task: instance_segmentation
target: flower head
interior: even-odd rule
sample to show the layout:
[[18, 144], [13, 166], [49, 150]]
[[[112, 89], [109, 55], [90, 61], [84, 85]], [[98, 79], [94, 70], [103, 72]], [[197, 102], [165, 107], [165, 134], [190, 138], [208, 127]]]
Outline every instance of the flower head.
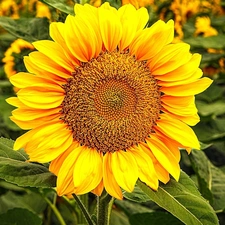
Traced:
[[[34, 46], [30, 43], [22, 39], [16, 39], [10, 46], [6, 51], [4, 54], [4, 59], [3, 57], [2, 62], [4, 62], [4, 69], [5, 73], [7, 76], [9, 78], [17, 73], [25, 70], [25, 67], [23, 61], [23, 56], [34, 50]], [[18, 89], [19, 88], [14, 88], [14, 91], [17, 91]]]
[[[172, 44], [174, 30], [173, 21], [165, 22], [159, 21], [150, 27], [144, 29], [149, 18], [146, 8], [135, 9], [133, 5], [125, 5], [117, 10], [106, 3], [98, 8], [87, 5], [75, 5], [75, 17], [69, 15], [64, 23], [53, 22], [50, 26], [50, 34], [53, 40], [39, 41], [33, 43], [37, 51], [24, 58], [25, 65], [29, 73], [19, 73], [11, 78], [11, 82], [20, 89], [16, 97], [9, 98], [8, 102], [18, 108], [13, 111], [11, 119], [22, 128], [30, 130], [16, 140], [14, 148], [19, 149], [23, 147], [29, 155], [31, 161], [46, 162], [51, 161], [50, 170], [57, 175], [57, 191], [59, 195], [70, 194], [83, 194], [91, 191], [99, 196], [103, 189], [116, 198], [121, 199], [122, 195], [121, 188], [131, 193], [138, 178], [153, 189], [157, 191], [159, 181], [166, 183], [170, 180], [169, 173], [178, 181], [180, 172], [179, 164], [180, 156], [179, 147], [186, 148], [189, 153], [191, 148], [200, 149], [199, 143], [195, 134], [188, 125], [195, 125], [199, 120], [193, 96], [203, 91], [211, 84], [211, 80], [205, 77], [201, 78], [202, 72], [198, 67], [201, 59], [200, 55], [189, 53], [189, 45], [183, 43]], [[21, 79], [26, 75], [26, 80]]]

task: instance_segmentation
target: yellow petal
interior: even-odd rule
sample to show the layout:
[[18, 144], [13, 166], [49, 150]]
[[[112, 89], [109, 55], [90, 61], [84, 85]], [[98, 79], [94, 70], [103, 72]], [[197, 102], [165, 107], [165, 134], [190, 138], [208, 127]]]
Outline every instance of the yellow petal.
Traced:
[[40, 40], [42, 41], [37, 41], [32, 43], [37, 50], [53, 60], [55, 63], [59, 65], [63, 68], [70, 72], [73, 72], [74, 70], [74, 66], [71, 62], [65, 55], [63, 49], [58, 43], [48, 40]]
[[179, 97], [175, 96], [176, 97], [170, 96], [166, 96], [166, 95], [162, 97], [162, 105], [167, 111], [177, 115], [184, 116], [193, 115], [197, 113], [197, 109], [195, 104], [195, 100], [194, 96]]
[[[68, 48], [67, 44], [66, 44], [64, 36], [65, 32], [65, 24], [60, 22], [52, 22], [49, 29], [50, 35], [53, 40], [59, 44], [60, 44], [63, 49], [64, 53], [66, 56], [71, 62], [74, 66], [79, 66], [80, 64], [78, 60], [76, 58], [70, 51]], [[74, 5], [78, 5], [80, 4], [76, 4]]]
[[57, 84], [62, 84], [66, 82], [66, 79], [63, 77], [61, 77], [52, 73], [52, 72], [47, 71], [42, 68], [39, 67], [30, 60], [30, 57], [26, 56], [24, 58], [24, 63], [28, 72], [32, 74], [34, 74], [38, 76], [39, 77], [40, 77], [59, 83]]
[[16, 97], [11, 97], [7, 99], [6, 98], [6, 102], [13, 106], [22, 108], [23, 107], [27, 107]]
[[112, 9], [112, 7], [108, 7], [108, 4], [105, 3], [103, 6], [98, 9], [99, 15], [99, 22], [100, 30], [104, 46], [107, 49], [105, 50], [111, 51], [115, 50], [118, 44], [119, 44], [122, 37], [122, 28], [119, 16], [117, 11]]
[[76, 142], [72, 142], [74, 143], [65, 151], [61, 154], [55, 159], [50, 163], [49, 170], [56, 175], [58, 175], [60, 169], [65, 160], [73, 150], [77, 148], [80, 145]]
[[194, 95], [198, 94], [202, 92], [210, 86], [213, 81], [210, 79], [206, 77], [204, 77], [194, 82], [182, 85], [180, 85], [169, 87], [161, 87], [160, 90], [161, 91], [166, 94], [168, 95], [177, 96], [185, 96]]
[[104, 189], [104, 184], [102, 179], [98, 186], [94, 189], [92, 190], [92, 194], [93, 193], [98, 196], [102, 196], [101, 195]]
[[178, 163], [175, 157], [174, 156], [161, 140], [154, 135], [151, 135], [151, 137], [147, 139], [146, 138], [147, 144], [156, 158], [165, 169], [178, 181], [180, 174], [180, 168]]
[[193, 54], [190, 60], [186, 63], [182, 65], [176, 69], [169, 72], [165, 74], [160, 74], [159, 77], [156, 73], [155, 77], [159, 80], [162, 81], [173, 82], [183, 80], [185, 80], [189, 78], [192, 78], [192, 76], [198, 68], [200, 64], [201, 59], [201, 55], [196, 53], [197, 54]]
[[100, 37], [100, 33], [98, 27], [99, 26], [94, 26], [95, 22], [92, 20], [88, 20], [80, 16], [78, 16], [74, 17], [69, 15], [66, 19], [65, 24], [65, 35], [64, 35], [66, 43], [71, 53], [79, 60], [83, 62], [85, 62], [89, 61], [94, 57], [96, 57], [100, 53], [102, 46], [102, 41]]
[[202, 77], [203, 73], [201, 69], [199, 68], [197, 68], [195, 72], [193, 72], [189, 78], [182, 80], [170, 82], [164, 81], [158, 81], [158, 85], [161, 86], [165, 87], [169, 87], [181, 85], [185, 85], [189, 83], [191, 83], [197, 80]]
[[23, 121], [33, 120], [38, 118], [51, 116], [52, 115], [58, 115], [59, 113], [60, 108], [49, 109], [45, 110], [46, 109], [41, 109], [23, 108], [19, 108], [12, 111], [12, 115], [17, 119]]
[[137, 10], [137, 20], [138, 24], [137, 27], [137, 31], [144, 29], [144, 28], [146, 25], [149, 19], [149, 15], [147, 9], [143, 7]]
[[10, 77], [10, 82], [16, 87], [20, 88], [24, 88], [32, 86], [45, 86], [54, 88], [58, 86], [59, 88], [60, 86], [57, 82], [53, 82], [53, 81], [36, 76], [32, 74], [23, 72], [20, 72], [16, 74], [15, 75]]
[[129, 192], [132, 192], [134, 188], [136, 182], [138, 178], [138, 167], [133, 155], [132, 154], [130, 151], [125, 152], [121, 150], [113, 153], [112, 152], [111, 159], [112, 171], [115, 177], [116, 181], [119, 185], [121, 187], [125, 190]]
[[91, 191], [97, 187], [101, 181], [103, 176], [103, 174], [102, 169], [103, 171], [102, 162], [102, 154], [98, 152], [94, 149], [91, 149], [85, 148], [80, 154], [74, 166], [74, 173], [73, 177], [75, 190], [75, 193], [79, 195], [87, 193]]
[[60, 114], [55, 114], [51, 115], [44, 117], [30, 120], [28, 117], [26, 120], [20, 120], [15, 117], [16, 116], [11, 116], [10, 119], [22, 129], [27, 130], [33, 129], [39, 126], [40, 126], [40, 124], [46, 123], [50, 121], [53, 121], [58, 122], [59, 118], [60, 118]]
[[122, 199], [123, 197], [122, 192], [118, 184], [115, 179], [114, 175], [112, 171], [112, 167], [111, 162], [112, 161], [111, 156], [112, 158], [112, 153], [108, 152], [103, 156], [103, 181], [106, 191], [112, 196], [118, 199]]
[[62, 67], [56, 63], [48, 57], [43, 54], [40, 52], [33, 52], [29, 54], [29, 58], [32, 63], [41, 69], [46, 70], [46, 71], [63, 78], [67, 78], [71, 77], [71, 72], [70, 72], [66, 70]]
[[199, 142], [193, 130], [187, 125], [179, 120], [174, 118], [170, 116], [165, 114], [161, 114], [160, 118], [157, 122], [157, 126], [154, 127], [154, 129], [158, 130], [164, 134], [166, 136], [170, 137], [170, 138], [175, 140], [180, 143], [184, 146], [193, 148], [197, 149], [201, 149], [200, 148]]
[[14, 149], [16, 150], [24, 148], [29, 156], [31, 161], [45, 162], [49, 162], [57, 157], [70, 147], [73, 141], [72, 132], [68, 130], [66, 124], [57, 123], [55, 121], [43, 124], [38, 127], [34, 129], [29, 131], [15, 140]]
[[165, 24], [163, 21], [159, 20], [149, 28], [147, 28], [141, 31], [137, 32], [136, 36], [129, 47], [130, 49], [131, 54], [135, 55], [138, 60], [148, 60], [153, 58], [164, 46], [165, 45], [169, 43], [173, 40], [173, 35], [172, 35], [174, 31], [173, 29], [173, 25], [170, 23]]
[[168, 172], [159, 162], [153, 154], [149, 147], [145, 143], [141, 143], [140, 146], [143, 150], [151, 159], [154, 165], [155, 171], [159, 180], [165, 184], [170, 180], [170, 177]]
[[159, 189], [158, 188], [158, 178], [151, 158], [140, 148], [136, 149], [137, 148], [132, 148], [131, 151], [135, 159], [139, 169], [139, 177], [141, 181], [145, 183], [150, 187], [155, 190]]
[[21, 102], [30, 107], [40, 109], [48, 109], [58, 107], [60, 106], [64, 98], [64, 93], [62, 93], [62, 91], [54, 89], [48, 88], [49, 89], [44, 89], [43, 86], [41, 87], [30, 87], [24, 88], [20, 90], [17, 92], [18, 98]]
[[83, 147], [79, 146], [69, 153], [69, 154], [65, 159], [62, 164], [60, 169], [59, 170], [57, 180], [57, 192], [59, 196], [61, 196], [70, 193], [74, 191], [74, 185], [73, 181], [74, 173], [74, 166], [79, 156], [83, 150]]
[[158, 75], [165, 74], [176, 69], [180, 66], [186, 63], [191, 59], [191, 55], [189, 52], [190, 46], [187, 44], [183, 43], [180, 43], [176, 44], [170, 44], [166, 46], [165, 45], [159, 53], [151, 60], [149, 62], [149, 67], [153, 75]]

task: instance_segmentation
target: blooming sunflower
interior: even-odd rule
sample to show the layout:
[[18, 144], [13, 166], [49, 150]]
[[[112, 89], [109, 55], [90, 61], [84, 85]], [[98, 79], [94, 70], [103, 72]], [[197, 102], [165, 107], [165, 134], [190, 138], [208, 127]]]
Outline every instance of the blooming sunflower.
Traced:
[[83, 194], [91, 191], [99, 196], [104, 188], [111, 195], [119, 199], [123, 198], [121, 188], [131, 193], [138, 178], [153, 189], [157, 191], [159, 181], [166, 183], [170, 180], [169, 173], [178, 181], [180, 172], [179, 164], [180, 156], [179, 148], [186, 148], [189, 153], [191, 148], [200, 149], [199, 142], [193, 131], [188, 125], [195, 125], [199, 120], [193, 96], [206, 89], [212, 82], [208, 77], [201, 78], [202, 72], [198, 67], [202, 56], [189, 53], [189, 45], [183, 43], [172, 44], [174, 30], [173, 21], [165, 22], [159, 21], [150, 27], [144, 29], [149, 18], [146, 8], [135, 9], [131, 4], [123, 6], [117, 10], [105, 2], [101, 7], [97, 8], [89, 5], [75, 5], [75, 17], [68, 14], [65, 23], [55, 22], [50, 24], [50, 35], [54, 41], [47, 40], [39, 41], [32, 43], [38, 51], [30, 53], [24, 60], [28, 73], [21, 72], [11, 77], [11, 82], [20, 89], [16, 97], [11, 97], [7, 101], [18, 108], [13, 111], [11, 119], [23, 129], [30, 130], [15, 141], [14, 150], [24, 148], [29, 155], [30, 161], [47, 162], [51, 161], [50, 170], [57, 175], [57, 191], [59, 195]]
[[31, 51], [34, 50], [34, 46], [30, 43], [22, 39], [16, 39], [10, 46], [6, 51], [4, 54], [4, 59], [3, 57], [2, 62], [6, 63], [4, 65], [4, 70], [8, 78], [17, 73], [17, 72], [24, 71], [25, 69], [23, 61], [23, 55], [27, 54]]

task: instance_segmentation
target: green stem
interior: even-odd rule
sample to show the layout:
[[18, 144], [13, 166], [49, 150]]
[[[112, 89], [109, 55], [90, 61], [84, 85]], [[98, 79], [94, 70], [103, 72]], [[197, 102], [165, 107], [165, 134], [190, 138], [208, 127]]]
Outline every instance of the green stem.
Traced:
[[73, 194], [72, 194], [77, 203], [81, 210], [85, 218], [87, 223], [89, 224], [87, 225], [94, 225], [94, 222], [93, 222], [89, 213], [87, 209], [83, 203], [77, 195]]
[[55, 214], [57, 218], [61, 225], [66, 225], [66, 224], [63, 218], [55, 205], [55, 201], [54, 199], [54, 204], [46, 197], [44, 197], [45, 201], [48, 203], [52, 210]]
[[97, 203], [97, 224], [100, 225], [109, 225], [110, 223], [110, 219], [112, 208], [114, 202], [114, 198], [110, 196], [110, 195], [105, 192], [99, 198], [98, 196]]

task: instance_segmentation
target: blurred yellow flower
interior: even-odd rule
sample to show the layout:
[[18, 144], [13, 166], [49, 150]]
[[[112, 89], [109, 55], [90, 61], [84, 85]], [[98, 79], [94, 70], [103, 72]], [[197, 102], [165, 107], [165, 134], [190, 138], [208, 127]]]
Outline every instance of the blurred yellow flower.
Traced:
[[197, 35], [202, 34], [204, 37], [215, 36], [218, 34], [217, 30], [215, 28], [211, 27], [211, 22], [209, 17], [197, 17], [195, 25], [196, 28], [195, 33]]
[[151, 5], [155, 4], [154, 3], [154, 0], [122, 0], [122, 5], [128, 4], [132, 4], [137, 9], [141, 7], [145, 7]]
[[26, 41], [22, 39], [16, 39], [6, 51], [4, 54], [4, 59], [3, 57], [2, 62], [4, 62], [4, 70], [8, 78], [17, 73], [17, 72], [24, 71], [25, 67], [24, 68], [23, 58], [24, 52], [28, 53], [32, 50], [34, 50], [34, 49], [33, 45]]
[[18, 6], [14, 0], [2, 0], [0, 3], [0, 16], [6, 16], [11, 17], [15, 19], [19, 18], [19, 11]]
[[180, 173], [179, 163], [180, 157], [179, 147], [186, 148], [189, 153], [191, 148], [200, 149], [197, 137], [189, 125], [194, 125], [199, 122], [194, 95], [200, 93], [210, 85], [212, 81], [206, 77], [201, 78], [202, 72], [199, 66], [201, 58], [199, 54], [191, 54], [189, 50], [190, 46], [183, 43], [171, 44], [174, 37], [174, 24], [172, 20], [166, 23], [160, 20], [148, 28], [144, 28], [149, 19], [148, 11], [144, 8], [136, 9], [131, 5], [125, 5], [118, 9], [111, 7], [107, 2], [98, 8], [88, 5], [75, 5], [75, 16], [68, 15], [64, 23], [50, 23], [50, 34], [54, 41], [47, 40], [39, 41], [32, 43], [38, 51], [33, 52], [23, 59], [29, 73], [19, 73], [11, 77], [10, 82], [20, 89], [17, 93], [17, 97], [12, 97], [7, 100], [10, 104], [18, 107], [12, 113], [11, 119], [23, 129], [30, 130], [15, 141], [14, 149], [24, 148], [30, 157], [30, 161], [45, 162], [51, 161], [50, 170], [57, 175], [57, 191], [59, 195], [69, 195], [73, 193], [80, 195], [91, 191], [100, 196], [104, 187], [110, 195], [122, 200], [122, 193], [121, 188], [131, 193], [138, 178], [153, 189], [157, 191], [159, 181], [166, 183], [170, 180], [169, 173], [178, 181]]

